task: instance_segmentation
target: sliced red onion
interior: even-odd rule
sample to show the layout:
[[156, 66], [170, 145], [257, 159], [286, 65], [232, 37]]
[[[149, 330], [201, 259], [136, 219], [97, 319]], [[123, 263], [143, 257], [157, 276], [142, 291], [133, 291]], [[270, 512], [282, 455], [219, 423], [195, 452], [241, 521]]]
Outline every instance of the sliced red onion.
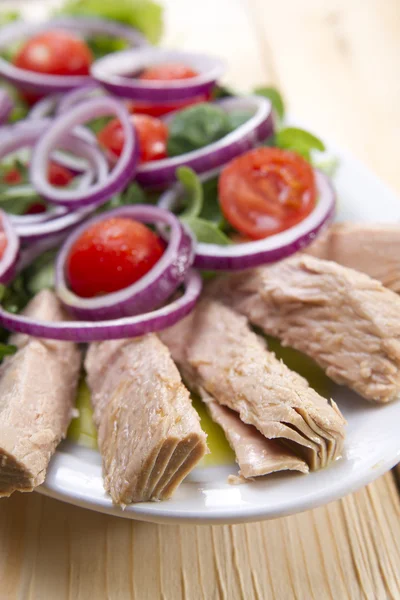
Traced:
[[[109, 97], [100, 97], [85, 101], [72, 108], [65, 114], [56, 118], [37, 143], [31, 160], [30, 171], [32, 184], [38, 193], [50, 202], [76, 209], [89, 205], [100, 205], [125, 188], [129, 181], [134, 178], [138, 157], [138, 147], [134, 130], [131, 124], [129, 113], [120, 101]], [[105, 181], [100, 181], [84, 190], [61, 189], [53, 186], [47, 180], [47, 167], [50, 155], [61, 144], [65, 146], [66, 137], [73, 128], [90, 120], [111, 114], [115, 115], [119, 120], [123, 128], [125, 141], [122, 153], [114, 168], [108, 175]]]
[[78, 88], [72, 90], [63, 96], [59, 101], [56, 110], [56, 114], [63, 114], [63, 113], [81, 102], [96, 96], [105, 94], [105, 92], [101, 86], [95, 81], [90, 81], [85, 85]]
[[[4, 50], [27, 37], [31, 37], [46, 31], [57, 29], [71, 30], [72, 32], [90, 36], [100, 34], [108, 35], [123, 39], [133, 47], [148, 45], [147, 41], [137, 30], [115, 22], [99, 18], [83, 17], [63, 17], [50, 20], [40, 24], [36, 24], [29, 22], [18, 21], [1, 28], [0, 35], [0, 53]], [[19, 68], [0, 56], [0, 76], [13, 83], [16, 87], [43, 94], [48, 94], [64, 92], [83, 85], [92, 80], [90, 76], [71, 76], [43, 74]]]
[[[197, 268], [211, 270], [239, 270], [258, 266], [268, 263], [277, 261], [289, 256], [302, 249], [311, 243], [321, 229], [334, 217], [336, 201], [335, 193], [329, 178], [321, 172], [315, 170], [315, 176], [318, 194], [318, 200], [315, 208], [304, 220], [287, 230], [261, 240], [224, 246], [215, 244], [197, 243], [194, 264]], [[178, 204], [180, 196], [183, 192], [183, 187], [179, 184], [160, 198], [159, 206], [171, 210]], [[201, 178], [205, 180], [210, 176]]]
[[[203, 148], [176, 157], [153, 161], [139, 165], [137, 171], [137, 182], [146, 187], [158, 187], [170, 184], [176, 181], [175, 173], [177, 168], [184, 165], [190, 167], [199, 174], [203, 174], [222, 166], [234, 158], [255, 147], [272, 135], [274, 128], [272, 109], [270, 101], [262, 97], [242, 97], [228, 98], [218, 102], [219, 106], [228, 112], [239, 110], [248, 111], [252, 114], [248, 121], [221, 139]], [[167, 122], [173, 116], [168, 114]]]
[[14, 107], [14, 103], [12, 99], [6, 90], [0, 88], [0, 125], [6, 123]]
[[183, 295], [169, 304], [152, 312], [141, 315], [112, 320], [95, 322], [85, 321], [44, 322], [21, 315], [12, 314], [0, 307], [0, 324], [7, 329], [16, 332], [27, 334], [34, 337], [84, 343], [114, 339], [121, 339], [137, 337], [153, 332], [159, 331], [173, 325], [189, 314], [196, 304], [202, 289], [202, 280], [198, 273], [190, 270], [184, 282], [185, 290]]
[[32, 108], [27, 115], [27, 119], [31, 120], [42, 119], [51, 116], [54, 112], [60, 100], [60, 95], [56, 94], [46, 96], [40, 100], [36, 102]]
[[[56, 270], [56, 291], [60, 299], [70, 313], [79, 318], [94, 320], [116, 318], [137, 314], [153, 309], [161, 305], [172, 295], [182, 282], [194, 259], [194, 244], [192, 236], [185, 229], [177, 217], [170, 212], [157, 207], [145, 205], [136, 205], [123, 207], [108, 211], [89, 220], [71, 234], [61, 250], [57, 259]], [[162, 256], [153, 268], [136, 283], [117, 292], [111, 293], [93, 298], [81, 298], [70, 290], [66, 281], [65, 266], [72, 246], [87, 228], [95, 223], [115, 217], [124, 217], [148, 224], [166, 226], [170, 229], [168, 245]]]
[[20, 246], [20, 242], [18, 236], [7, 215], [4, 211], [0, 210], [0, 219], [5, 236], [6, 236], [7, 244], [3, 254], [0, 260], [0, 284], [7, 284], [13, 277], [15, 273], [16, 267]]
[[43, 240], [54, 235], [63, 233], [66, 234], [73, 228], [87, 218], [92, 211], [91, 207], [87, 207], [76, 211], [67, 212], [56, 218], [52, 218], [39, 222], [25, 222], [16, 224], [15, 228], [21, 240], [28, 242]]
[[[113, 94], [126, 98], [149, 102], [170, 102], [188, 99], [210, 92], [225, 69], [224, 64], [220, 59], [203, 54], [190, 53], [182, 51], [161, 49], [148, 47], [114, 53], [104, 57], [93, 63], [91, 70], [92, 77]], [[178, 63], [192, 67], [199, 75], [189, 79], [169, 81], [153, 81], [141, 80], [136, 77], [144, 68], [165, 63]]]

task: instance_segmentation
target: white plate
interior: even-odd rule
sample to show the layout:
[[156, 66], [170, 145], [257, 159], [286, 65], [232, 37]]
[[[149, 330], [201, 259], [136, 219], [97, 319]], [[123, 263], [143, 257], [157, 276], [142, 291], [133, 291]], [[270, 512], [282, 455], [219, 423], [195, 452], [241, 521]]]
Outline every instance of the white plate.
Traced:
[[[227, 483], [227, 475], [238, 473], [235, 464], [195, 469], [181, 486], [171, 500], [160, 503], [146, 503], [130, 506], [125, 511], [113, 505], [103, 488], [100, 455], [70, 443], [63, 444], [51, 462], [46, 482], [38, 491], [49, 496], [87, 508], [128, 518], [157, 522], [230, 523], [274, 518], [310, 509], [339, 498], [370, 482], [400, 461], [400, 401], [386, 406], [371, 405], [346, 389], [332, 384], [332, 395], [348, 421], [344, 458], [328, 469], [308, 475], [278, 474], [250, 483], [234, 486]], [[400, 222], [400, 201], [391, 191], [359, 162], [344, 152], [334, 149], [341, 160], [341, 167], [335, 180], [339, 201], [339, 220]]]

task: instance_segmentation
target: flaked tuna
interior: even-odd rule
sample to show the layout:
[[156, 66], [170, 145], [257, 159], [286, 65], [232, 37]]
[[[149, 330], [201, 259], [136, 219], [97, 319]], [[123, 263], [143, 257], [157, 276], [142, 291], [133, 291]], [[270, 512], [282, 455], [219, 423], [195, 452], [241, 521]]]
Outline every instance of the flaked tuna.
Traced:
[[[5, 359], [0, 368], [0, 496], [8, 496], [15, 491], [31, 491], [36, 487], [43, 483], [50, 459], [60, 441], [65, 437], [72, 415], [81, 361], [81, 355], [76, 345], [70, 342], [48, 341], [17, 334], [11, 337], [10, 341], [18, 347], [16, 354]], [[53, 292], [46, 290], [41, 292], [33, 299], [24, 312], [30, 316], [44, 321], [61, 321], [65, 317]]]
[[98, 430], [98, 444], [102, 456], [105, 488], [116, 504], [125, 505], [135, 502], [168, 499], [181, 482], [207, 452], [206, 437], [200, 426], [199, 418], [191, 403], [189, 393], [183, 384], [178, 371], [167, 349], [155, 335], [150, 334], [142, 338], [94, 343], [90, 345], [85, 362], [88, 383], [91, 390], [95, 424]]
[[285, 346], [290, 346], [305, 353], [316, 361], [335, 382], [349, 386], [370, 401], [387, 402], [398, 398], [400, 391], [400, 297], [377, 281], [364, 274], [331, 262], [304, 255], [299, 255], [276, 264], [222, 278], [212, 285], [209, 291], [231, 306], [268, 334], [279, 338]]
[[389, 224], [349, 223], [337, 223], [328, 228], [317, 238], [313, 244], [306, 249], [306, 253], [319, 258], [336, 262], [342, 265], [362, 272], [382, 282], [384, 286], [400, 294], [400, 225]]
[[268, 440], [278, 440], [286, 445], [282, 447], [282, 469], [286, 460], [284, 448], [290, 447], [293, 456], [299, 456], [313, 469], [325, 467], [342, 453], [345, 421], [334, 403], [330, 404], [309, 386], [307, 381], [289, 369], [268, 350], [264, 340], [251, 331], [246, 319], [219, 302], [204, 298], [189, 317], [159, 335], [170, 349], [173, 357], [192, 386], [206, 391], [214, 400], [236, 412], [243, 423], [253, 426]]

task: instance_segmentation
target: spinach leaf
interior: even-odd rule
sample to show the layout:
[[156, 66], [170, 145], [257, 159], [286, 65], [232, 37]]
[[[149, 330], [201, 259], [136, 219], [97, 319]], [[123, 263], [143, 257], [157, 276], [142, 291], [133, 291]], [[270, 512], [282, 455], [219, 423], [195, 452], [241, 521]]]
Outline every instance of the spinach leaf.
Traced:
[[180, 220], [188, 226], [196, 237], [197, 241], [206, 243], [222, 245], [228, 245], [232, 243], [228, 236], [220, 230], [216, 224], [198, 217], [184, 217]]
[[60, 12], [66, 14], [71, 14], [79, 16], [95, 16], [121, 22], [138, 29], [148, 38], [151, 43], [157, 43], [160, 39], [163, 29], [163, 8], [156, 2], [152, 0], [114, 0], [110, 1], [100, 0], [67, 0]]
[[254, 89], [254, 94], [268, 98], [271, 102], [273, 108], [279, 119], [279, 120], [283, 120], [285, 113], [285, 109], [283, 97], [277, 89], [273, 87], [268, 86], [266, 87], [258, 87]]
[[235, 110], [228, 113], [231, 129], [231, 131], [233, 131], [245, 123], [250, 119], [252, 115], [248, 112], [250, 111], [242, 110]]
[[167, 154], [171, 157], [180, 155], [206, 146], [220, 139], [230, 132], [231, 126], [229, 118], [226, 112], [219, 107], [213, 105], [208, 103], [202, 103], [190, 107], [180, 111], [173, 117], [169, 125], [169, 134], [167, 142]]
[[275, 139], [277, 146], [283, 149], [295, 151], [309, 161], [311, 161], [311, 150], [317, 150], [321, 152], [325, 151], [325, 145], [321, 140], [309, 132], [299, 128], [292, 127], [288, 127], [279, 130], [276, 134]]
[[180, 218], [189, 218], [198, 217], [203, 207], [203, 189], [200, 181], [194, 170], [184, 166], [177, 169], [176, 176], [184, 188], [186, 192], [183, 199], [184, 209], [180, 214]]

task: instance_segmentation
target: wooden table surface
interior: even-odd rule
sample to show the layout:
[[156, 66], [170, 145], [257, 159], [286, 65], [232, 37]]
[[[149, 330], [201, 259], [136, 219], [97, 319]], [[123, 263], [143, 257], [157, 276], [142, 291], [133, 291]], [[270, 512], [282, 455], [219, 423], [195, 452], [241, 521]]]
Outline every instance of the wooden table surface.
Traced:
[[[35, 494], [21, 495], [0, 502], [0, 599], [79, 600], [115, 600], [242, 599], [315, 600], [400, 599], [400, 498], [395, 473], [390, 473], [357, 493], [314, 511], [270, 522], [231, 526], [164, 526], [136, 523], [83, 510]], [[167, 3], [167, 45], [215, 52], [229, 60], [229, 82], [244, 90], [260, 82], [276, 84], [283, 91], [292, 112], [318, 130], [333, 132], [335, 139], [349, 148], [400, 193], [400, 177], [398, 153], [400, 128], [400, 8], [398, 0], [171, 0]]]

